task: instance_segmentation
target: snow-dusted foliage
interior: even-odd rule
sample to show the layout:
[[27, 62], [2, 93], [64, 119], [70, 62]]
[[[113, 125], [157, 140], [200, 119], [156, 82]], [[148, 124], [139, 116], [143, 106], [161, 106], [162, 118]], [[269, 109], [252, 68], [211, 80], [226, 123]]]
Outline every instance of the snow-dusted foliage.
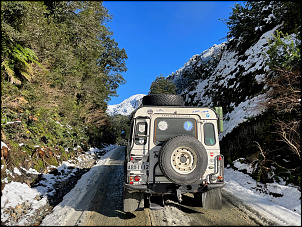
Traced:
[[220, 59], [223, 50], [225, 46], [225, 43], [222, 43], [218, 45], [215, 45], [204, 51], [200, 54], [195, 55], [190, 58], [188, 62], [185, 63], [183, 67], [177, 70], [167, 77], [169, 79], [176, 85], [178, 94], [185, 89], [189, 89], [189, 84], [193, 83], [199, 79], [205, 79], [211, 76], [211, 73], [215, 68]]

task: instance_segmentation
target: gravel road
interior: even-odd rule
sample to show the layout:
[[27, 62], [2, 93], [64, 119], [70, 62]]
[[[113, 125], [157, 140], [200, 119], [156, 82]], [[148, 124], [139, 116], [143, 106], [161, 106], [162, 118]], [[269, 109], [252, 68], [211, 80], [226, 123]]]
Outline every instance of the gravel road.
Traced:
[[204, 210], [196, 203], [191, 194], [187, 194], [183, 195], [183, 200], [181, 204], [177, 203], [173, 198], [166, 201], [166, 205], [163, 209], [157, 210], [151, 210], [147, 207], [142, 211], [136, 211], [132, 213], [125, 213], [122, 208], [123, 174], [124, 147], [118, 147], [102, 168], [102, 173], [99, 178], [94, 183], [86, 196], [78, 203], [73, 207], [75, 211], [70, 215], [66, 216], [67, 220], [64, 223], [69, 226], [77, 225], [82, 226], [128, 226], [132, 225], [137, 226], [207, 226], [211, 225], [214, 226], [243, 226], [268, 225], [272, 224], [264, 221], [257, 215], [240, 205], [240, 201], [235, 200], [225, 191], [223, 191], [223, 208], [220, 210]]

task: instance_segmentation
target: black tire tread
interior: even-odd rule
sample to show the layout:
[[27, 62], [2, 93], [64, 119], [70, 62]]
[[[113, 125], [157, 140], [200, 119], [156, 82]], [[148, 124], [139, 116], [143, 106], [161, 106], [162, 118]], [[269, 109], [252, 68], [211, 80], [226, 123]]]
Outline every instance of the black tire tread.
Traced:
[[184, 105], [184, 101], [183, 97], [179, 95], [169, 94], [149, 94], [151, 95], [144, 96], [142, 100], [142, 104], [145, 105], [149, 105], [166, 106], [182, 106]]

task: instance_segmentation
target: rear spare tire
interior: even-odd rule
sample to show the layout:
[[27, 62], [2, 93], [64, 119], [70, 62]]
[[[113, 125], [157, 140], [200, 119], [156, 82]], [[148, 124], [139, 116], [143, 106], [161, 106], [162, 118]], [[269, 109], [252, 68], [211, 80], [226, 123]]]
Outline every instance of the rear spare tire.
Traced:
[[202, 177], [206, 170], [208, 162], [207, 154], [205, 149], [201, 142], [195, 138], [191, 136], [185, 135], [179, 135], [168, 140], [163, 144], [161, 149], [159, 153], [159, 165], [162, 172], [166, 178], [175, 183], [182, 185], [187, 184], [185, 185], [191, 184], [197, 181]]
[[144, 96], [142, 100], [142, 104], [145, 105], [150, 105], [167, 106], [183, 106], [184, 102], [183, 97], [179, 95], [169, 94], [149, 94], [151, 95]]

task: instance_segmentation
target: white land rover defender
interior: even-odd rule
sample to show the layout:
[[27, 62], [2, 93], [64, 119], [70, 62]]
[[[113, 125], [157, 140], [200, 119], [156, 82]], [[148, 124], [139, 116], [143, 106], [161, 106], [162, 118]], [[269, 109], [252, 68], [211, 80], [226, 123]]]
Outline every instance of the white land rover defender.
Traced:
[[131, 122], [131, 132], [126, 151], [124, 171], [124, 189], [123, 193], [124, 209], [125, 212], [130, 212], [148, 207], [151, 209], [157, 209], [165, 203], [160, 204], [155, 202], [154, 197], [161, 197], [174, 194], [180, 203], [182, 200], [182, 194], [187, 193], [193, 193], [195, 198], [199, 201], [201, 206], [205, 209], [221, 209], [222, 205], [221, 188], [225, 185], [224, 180], [224, 160], [220, 152], [218, 133], [223, 131], [222, 107], [214, 107], [216, 108], [184, 106], [182, 96], [169, 94], [151, 94], [143, 97], [142, 106], [135, 111]]

